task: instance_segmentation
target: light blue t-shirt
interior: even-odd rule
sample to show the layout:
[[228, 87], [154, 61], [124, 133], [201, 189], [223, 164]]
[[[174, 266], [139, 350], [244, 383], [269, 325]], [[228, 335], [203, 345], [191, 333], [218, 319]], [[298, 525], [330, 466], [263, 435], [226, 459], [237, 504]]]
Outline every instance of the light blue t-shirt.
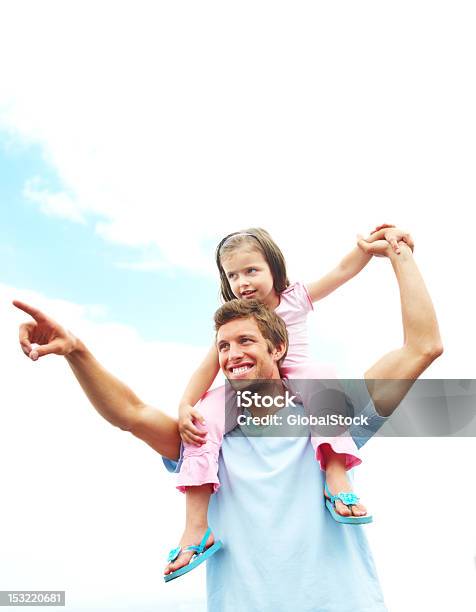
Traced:
[[[337, 524], [326, 509], [323, 496], [324, 474], [318, 467], [309, 437], [265, 437], [265, 428], [262, 437], [249, 437], [245, 426], [237, 427], [224, 438], [219, 460], [220, 490], [210, 499], [209, 524], [216, 538], [223, 541], [225, 547], [207, 561], [208, 612], [381, 612], [386, 610], [374, 564], [365, 533], [366, 526]], [[386, 421], [376, 414], [368, 394], [360, 389], [366, 404], [359, 409], [373, 420], [376, 428]], [[360, 447], [371, 434], [367, 431], [356, 432], [356, 442]], [[167, 467], [175, 472], [179, 467], [176, 462], [164, 460]], [[292, 408], [293, 414], [304, 413], [303, 406]], [[278, 413], [286, 416], [287, 408]]]

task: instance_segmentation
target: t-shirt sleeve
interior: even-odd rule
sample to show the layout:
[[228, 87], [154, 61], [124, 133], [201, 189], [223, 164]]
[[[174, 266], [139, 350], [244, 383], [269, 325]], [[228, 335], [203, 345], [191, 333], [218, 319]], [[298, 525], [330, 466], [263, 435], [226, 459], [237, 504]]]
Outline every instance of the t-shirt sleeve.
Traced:
[[183, 444], [181, 444], [180, 449], [180, 455], [178, 460], [173, 460], [162, 456], [162, 460], [164, 465], [167, 470], [172, 473], [176, 473], [180, 472], [181, 467], [183, 459]]
[[361, 416], [362, 424], [357, 424], [353, 425], [349, 428], [349, 432], [352, 436], [358, 448], [362, 447], [387, 421], [389, 417], [383, 417], [378, 414], [375, 408], [374, 403], [369, 393], [365, 379], [348, 379], [340, 381], [346, 395], [346, 402], [351, 409], [355, 418]]
[[292, 292], [292, 297], [301, 310], [306, 314], [314, 310], [313, 304], [306, 286], [300, 282], [295, 282], [291, 287], [290, 295]]

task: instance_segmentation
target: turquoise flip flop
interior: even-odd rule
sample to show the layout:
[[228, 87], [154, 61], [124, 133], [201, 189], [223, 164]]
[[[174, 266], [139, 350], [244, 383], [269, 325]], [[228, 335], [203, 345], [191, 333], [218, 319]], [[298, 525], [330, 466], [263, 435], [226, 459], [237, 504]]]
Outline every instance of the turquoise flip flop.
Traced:
[[176, 560], [182, 551], [194, 551], [194, 554], [187, 565], [171, 573], [164, 576], [164, 581], [167, 582], [183, 575], [194, 569], [213, 555], [223, 546], [222, 542], [219, 540], [207, 549], [205, 549], [206, 542], [211, 532], [211, 528], [208, 528], [205, 533], [199, 546], [194, 545], [183, 547], [177, 547], [171, 550], [169, 553], [167, 561], [172, 562]]
[[334, 520], [341, 523], [352, 524], [364, 524], [373, 522], [373, 517], [370, 515], [366, 515], [358, 517], [356, 516], [342, 516], [335, 511], [335, 503], [337, 499], [349, 507], [358, 503], [359, 499], [356, 494], [347, 492], [347, 493], [342, 492], [335, 495], [331, 495], [326, 481], [325, 486], [325, 500], [326, 506]]

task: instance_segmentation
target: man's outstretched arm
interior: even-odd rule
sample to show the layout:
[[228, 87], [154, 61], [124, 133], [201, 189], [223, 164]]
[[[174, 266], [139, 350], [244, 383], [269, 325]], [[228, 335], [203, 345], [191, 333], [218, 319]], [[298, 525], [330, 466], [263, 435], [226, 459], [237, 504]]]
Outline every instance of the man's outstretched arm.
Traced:
[[[83, 390], [97, 411], [111, 424], [129, 432], [144, 441], [160, 454], [171, 459], [179, 459], [180, 439], [176, 420], [162, 412], [145, 404], [123, 383], [104, 368], [81, 341], [39, 310], [22, 302], [15, 301], [14, 305], [30, 315], [34, 320], [20, 325], [20, 342], [23, 352], [34, 361], [48, 354], [57, 354], [65, 357]], [[34, 343], [40, 346], [33, 347]]]
[[[365, 374], [367, 386], [378, 413], [383, 416], [390, 416], [406, 394], [414, 382], [435, 359], [442, 354], [443, 348], [435, 311], [429, 294], [409, 247], [400, 241], [400, 254], [396, 254], [389, 246], [382, 245], [382, 251], [390, 260], [399, 285], [404, 338], [402, 347], [386, 354], [373, 365]], [[378, 243], [373, 243], [370, 248], [379, 248]], [[359, 243], [362, 248], [366, 248], [365, 244]]]

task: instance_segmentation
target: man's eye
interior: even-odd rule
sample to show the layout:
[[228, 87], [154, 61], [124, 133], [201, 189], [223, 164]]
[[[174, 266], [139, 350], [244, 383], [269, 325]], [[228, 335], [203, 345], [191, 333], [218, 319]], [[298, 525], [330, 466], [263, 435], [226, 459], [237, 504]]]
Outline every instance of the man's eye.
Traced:
[[229, 347], [227, 346], [229, 345], [220, 345], [219, 347], [219, 351], [222, 352]]

